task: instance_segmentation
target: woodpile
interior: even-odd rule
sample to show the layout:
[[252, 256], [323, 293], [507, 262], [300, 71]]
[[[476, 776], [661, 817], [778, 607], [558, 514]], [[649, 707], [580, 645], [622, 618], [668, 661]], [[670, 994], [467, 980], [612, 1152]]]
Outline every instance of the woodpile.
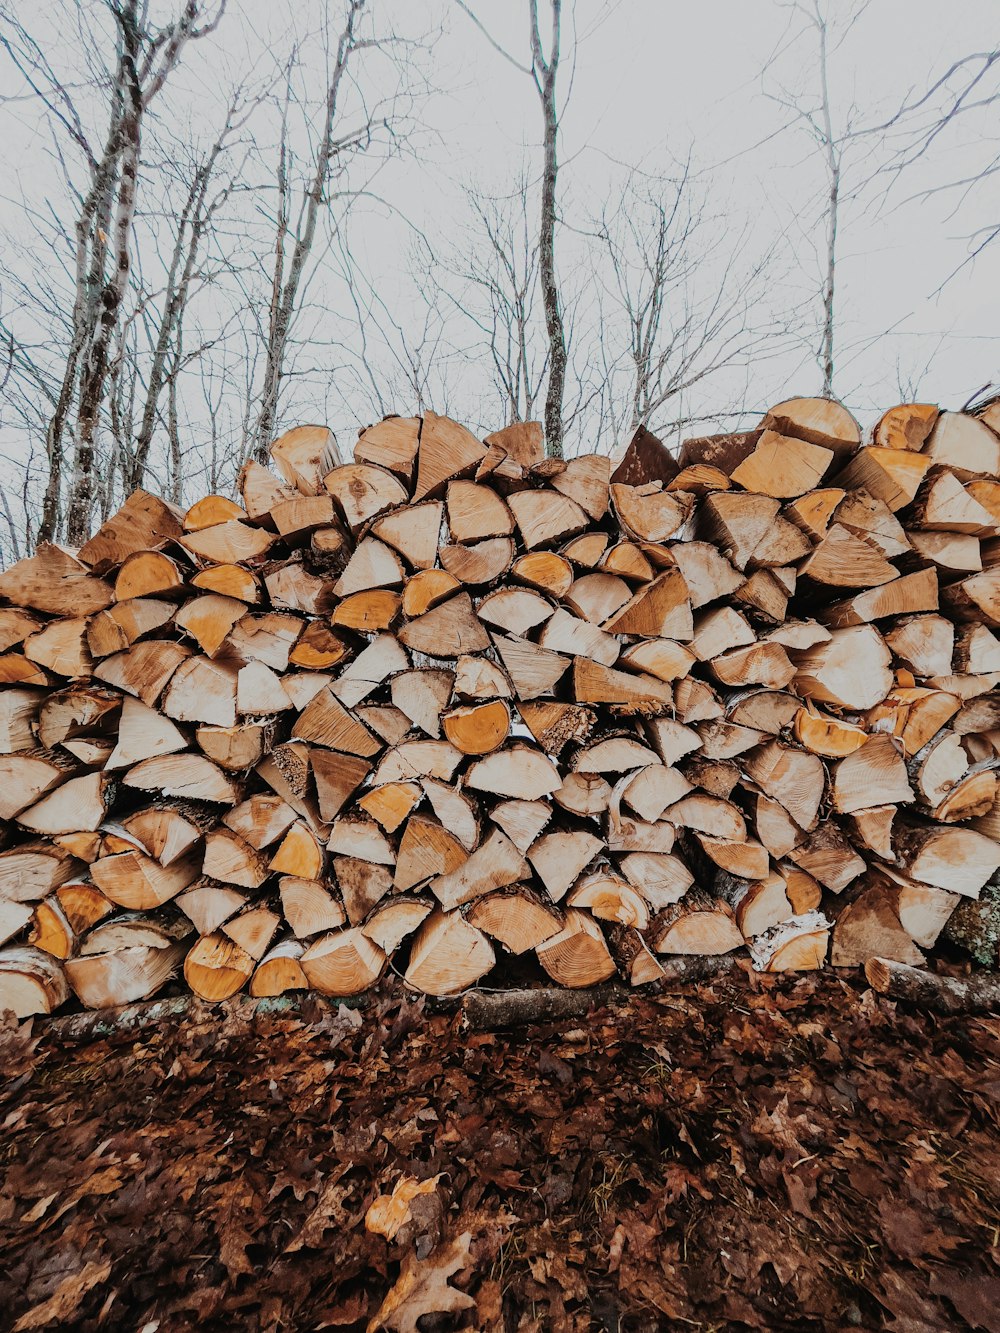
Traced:
[[175, 977], [205, 1000], [307, 989], [343, 997], [376, 985], [389, 967], [432, 996], [533, 979], [581, 988], [619, 977], [638, 987], [663, 977], [667, 960], [745, 952], [766, 972], [886, 961], [919, 966], [943, 934], [996, 966], [1000, 944], [1000, 693], [1000, 421], [909, 403], [886, 412], [866, 445], [852, 416], [836, 402], [796, 398], [773, 407], [755, 431], [687, 440], [678, 459], [642, 428], [620, 458], [543, 459], [540, 427], [518, 423], [482, 440], [446, 417], [390, 418], [363, 431], [348, 462], [325, 427], [298, 427], [273, 445], [274, 473], [253, 462], [241, 474], [241, 503], [209, 495], [185, 512], [139, 491], [76, 553], [48, 544], [0, 575], [0, 1009], [44, 1014], [72, 999], [95, 1009], [149, 998]]

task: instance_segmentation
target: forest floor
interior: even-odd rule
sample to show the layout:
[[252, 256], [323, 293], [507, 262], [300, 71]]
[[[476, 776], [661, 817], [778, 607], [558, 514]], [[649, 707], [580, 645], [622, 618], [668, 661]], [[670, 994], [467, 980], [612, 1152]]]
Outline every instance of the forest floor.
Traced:
[[0, 1329], [173, 1330], [570, 1330], [887, 1329], [907, 1333], [974, 1328], [1000, 1333], [1000, 1022], [982, 1018], [940, 1018], [905, 1010], [834, 974], [754, 979], [740, 973], [619, 1008], [507, 1033], [468, 1032], [459, 1014], [433, 1013], [391, 988], [363, 1012], [314, 1004], [292, 1017], [250, 1017], [237, 1005], [98, 1040], [72, 1040], [25, 1025], [0, 1032]]

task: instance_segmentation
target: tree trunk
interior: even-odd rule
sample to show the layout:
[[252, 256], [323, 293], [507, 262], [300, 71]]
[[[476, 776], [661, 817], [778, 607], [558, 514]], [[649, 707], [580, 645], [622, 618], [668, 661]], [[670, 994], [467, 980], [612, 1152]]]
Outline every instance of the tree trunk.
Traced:
[[562, 0], [552, 0], [552, 45], [548, 62], [543, 56], [538, 24], [537, 0], [530, 0], [533, 72], [542, 107], [544, 128], [544, 161], [542, 187], [539, 259], [546, 326], [549, 343], [549, 375], [544, 412], [547, 456], [563, 458], [563, 404], [567, 358], [555, 263], [556, 186], [558, 170], [557, 151], [558, 119], [555, 98], [556, 79], [560, 54], [560, 33]]

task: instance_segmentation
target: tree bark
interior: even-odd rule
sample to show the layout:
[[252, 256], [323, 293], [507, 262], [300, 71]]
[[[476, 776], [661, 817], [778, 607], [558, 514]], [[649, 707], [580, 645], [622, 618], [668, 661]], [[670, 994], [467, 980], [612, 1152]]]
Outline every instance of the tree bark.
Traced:
[[548, 61], [544, 58], [539, 30], [537, 0], [529, 0], [533, 62], [532, 72], [541, 102], [544, 128], [544, 159], [542, 183], [539, 259], [543, 301], [549, 346], [549, 375], [544, 412], [547, 456], [563, 458], [563, 405], [567, 360], [564, 330], [555, 265], [555, 245], [558, 117], [555, 98], [556, 83], [560, 54], [560, 33], [562, 0], [552, 0], [552, 41]]
[[288, 340], [297, 306], [301, 281], [312, 250], [320, 208], [324, 201], [332, 162], [339, 149], [333, 137], [340, 87], [356, 44], [356, 26], [367, 0], [350, 0], [346, 20], [338, 41], [334, 66], [327, 93], [323, 130], [303, 211], [303, 222], [296, 236], [287, 278], [283, 279], [284, 239], [288, 224], [285, 147], [282, 141], [279, 177], [282, 205], [277, 242], [272, 303], [264, 382], [255, 436], [254, 459], [265, 464], [273, 436]]
[[823, 129], [824, 145], [827, 156], [829, 176], [829, 195], [827, 213], [827, 245], [826, 268], [823, 296], [823, 325], [821, 357], [823, 375], [822, 396], [833, 397], [835, 308], [835, 289], [839, 211], [840, 173], [840, 153], [833, 130], [828, 79], [827, 31], [825, 22], [819, 22], [819, 28]]
[[939, 975], [905, 964], [875, 957], [865, 964], [866, 978], [875, 990], [892, 998], [902, 1000], [946, 1014], [961, 1014], [977, 1012], [1000, 1013], [1000, 974], [974, 975], [967, 978], [956, 978]]

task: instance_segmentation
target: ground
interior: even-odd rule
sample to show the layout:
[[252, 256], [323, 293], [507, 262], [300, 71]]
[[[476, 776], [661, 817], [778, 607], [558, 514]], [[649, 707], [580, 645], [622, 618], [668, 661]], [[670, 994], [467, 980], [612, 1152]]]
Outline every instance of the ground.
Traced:
[[1000, 1024], [991, 1018], [935, 1018], [899, 1007], [834, 974], [758, 979], [738, 974], [628, 1005], [509, 1033], [469, 1032], [460, 1013], [433, 1012], [392, 989], [360, 1013], [311, 1003], [295, 1017], [251, 1017], [244, 1006], [209, 1009], [107, 1039], [81, 1041], [24, 1025], [0, 1035], [0, 1329], [189, 1330], [729, 1330], [887, 1329], [907, 1333], [974, 1328], [1000, 1331]]

